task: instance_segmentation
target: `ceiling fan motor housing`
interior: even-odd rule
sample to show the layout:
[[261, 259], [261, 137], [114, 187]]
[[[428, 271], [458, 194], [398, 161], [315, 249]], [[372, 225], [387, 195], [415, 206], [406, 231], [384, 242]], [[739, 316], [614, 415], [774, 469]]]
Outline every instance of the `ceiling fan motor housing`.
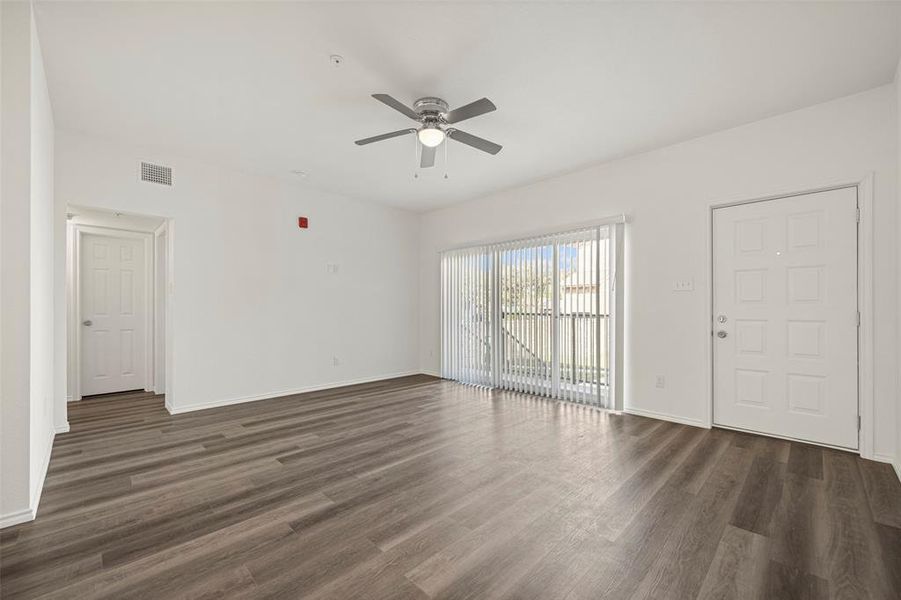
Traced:
[[442, 117], [448, 113], [449, 107], [445, 101], [436, 97], [425, 97], [419, 99], [415, 102], [413, 107], [414, 111], [422, 117], [435, 119]]

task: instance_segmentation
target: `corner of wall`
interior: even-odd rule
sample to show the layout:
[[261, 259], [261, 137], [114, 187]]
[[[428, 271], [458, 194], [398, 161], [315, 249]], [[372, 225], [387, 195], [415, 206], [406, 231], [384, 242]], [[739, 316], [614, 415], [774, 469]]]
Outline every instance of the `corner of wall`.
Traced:
[[[901, 60], [900, 58], [896, 68], [894, 83], [895, 103], [896, 145], [895, 149], [896, 155], [898, 184], [896, 189], [897, 197], [898, 219], [897, 226], [898, 232], [901, 233]], [[897, 475], [901, 480], [901, 368], [896, 369], [897, 376], [895, 392], [896, 404], [896, 417], [895, 454], [891, 462]], [[901, 292], [901, 243], [896, 249], [896, 257], [898, 261], [896, 270], [897, 276], [896, 284]], [[898, 347], [901, 347], [901, 293], [898, 294], [898, 328], [897, 334]], [[901, 367], [901, 358], [899, 359], [899, 367]], [[901, 357], [901, 351], [897, 356]]]
[[9, 513], [4, 515], [0, 515], [0, 529], [32, 521], [36, 518], [44, 483], [49, 466], [49, 461], [56, 432], [50, 429], [45, 446], [45, 457], [43, 463], [40, 468], [40, 476], [33, 482], [30, 494], [29, 504], [27, 508]]
[[5, 421], [2, 469], [4, 486], [1, 505], [6, 514], [0, 514], [0, 528], [35, 519], [56, 433], [68, 429], [65, 414], [57, 415], [57, 405], [62, 396], [54, 393], [57, 382], [56, 371], [59, 361], [56, 350], [59, 315], [54, 309], [58, 302], [54, 281], [59, 272], [54, 263], [58, 219], [65, 219], [64, 210], [60, 211], [54, 195], [54, 127], [52, 110], [35, 19], [33, 2], [2, 3], [3, 128], [2, 134], [4, 182], [3, 189], [3, 251], [6, 262], [3, 267], [3, 305], [4, 349], [3, 416]]
[[0, 2], [1, 27], [0, 40], [2, 87], [0, 140], [2, 163], [2, 235], [2, 311], [1, 315], [3, 334], [0, 343], [3, 349], [0, 404], [3, 415], [0, 439], [0, 478], [3, 482], [0, 493], [0, 527], [31, 519], [31, 426], [30, 318], [31, 284], [30, 260], [31, 252], [30, 227], [31, 144], [30, 131], [31, 49], [30, 4], [14, 2]]
[[44, 449], [42, 462], [39, 468], [39, 475], [32, 484], [30, 508], [33, 514], [36, 515], [49, 465], [54, 439], [55, 441], [56, 429], [50, 428], [47, 433]]

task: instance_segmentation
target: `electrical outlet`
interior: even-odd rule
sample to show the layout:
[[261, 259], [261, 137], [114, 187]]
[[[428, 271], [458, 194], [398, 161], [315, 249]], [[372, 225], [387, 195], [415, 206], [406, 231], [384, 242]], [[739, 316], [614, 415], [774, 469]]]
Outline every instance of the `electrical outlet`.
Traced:
[[328, 263], [327, 266], [327, 272], [331, 274], [337, 274], [339, 270], [339, 265], [336, 263]]
[[657, 375], [656, 378], [656, 387], [659, 388], [665, 388], [665, 376], [663, 375]]
[[676, 280], [673, 283], [672, 290], [678, 292], [685, 292], [694, 290], [693, 279], [689, 278], [688, 279]]
[[333, 357], [333, 366], [337, 367], [338, 366], [340, 365], [340, 362], [338, 357]]

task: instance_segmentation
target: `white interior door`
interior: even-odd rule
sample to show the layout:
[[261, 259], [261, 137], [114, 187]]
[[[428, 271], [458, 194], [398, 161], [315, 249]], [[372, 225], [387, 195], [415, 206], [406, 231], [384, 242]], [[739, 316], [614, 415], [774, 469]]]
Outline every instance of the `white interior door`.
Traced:
[[81, 370], [80, 384], [82, 396], [145, 388], [147, 311], [144, 246], [143, 240], [136, 238], [83, 234], [80, 248]]
[[852, 449], [858, 449], [857, 189], [845, 188], [724, 208], [714, 209], [714, 301], [714, 424]]

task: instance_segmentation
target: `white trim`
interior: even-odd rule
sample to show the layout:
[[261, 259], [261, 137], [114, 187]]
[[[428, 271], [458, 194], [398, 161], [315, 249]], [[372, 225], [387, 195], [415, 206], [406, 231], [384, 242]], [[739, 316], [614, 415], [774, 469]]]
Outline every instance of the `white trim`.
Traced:
[[[44, 460], [41, 466], [39, 478], [35, 480], [29, 494], [30, 503], [28, 508], [17, 511], [4, 515], [0, 515], [0, 529], [34, 520], [36, 518], [44, 483], [48, 469], [56, 432], [50, 429], [45, 452]], [[68, 431], [68, 422], [65, 429]]]
[[439, 371], [435, 370], [436, 371], [430, 370], [420, 370], [418, 374], [422, 374], [432, 376], [437, 378], [441, 378], [441, 375]]
[[701, 419], [693, 419], [660, 412], [652, 411], [630, 407], [626, 407], [622, 412], [633, 415], [645, 417], [682, 424], [707, 429], [711, 428]]
[[[165, 331], [160, 332], [159, 321], [161, 314], [165, 317], [168, 305], [167, 287], [166, 282], [170, 276], [168, 266], [168, 258], [164, 268], [166, 272], [166, 278], [162, 281], [157, 277], [160, 265], [159, 248], [160, 240], [163, 236], [166, 247], [166, 258], [169, 252], [168, 233], [169, 220], [165, 220], [153, 233], [153, 289], [152, 293], [153, 301], [153, 370], [152, 391], [157, 394], [164, 394], [166, 390], [165, 377], [166, 371], [165, 367], [166, 353], [165, 342], [166, 338]], [[159, 382], [161, 371], [162, 373], [163, 381]], [[159, 368], [161, 361], [163, 368]], [[159, 342], [162, 337], [162, 344]]]
[[706, 210], [707, 214], [707, 225], [706, 248], [708, 272], [707, 283], [707, 311], [708, 319], [705, 326], [707, 331], [706, 363], [708, 370], [708, 375], [706, 383], [707, 393], [707, 401], [705, 405], [705, 411], [704, 422], [706, 427], [713, 428], [714, 378], [713, 338], [714, 332], [714, 321], [713, 290], [714, 286], [713, 265], [713, 213], [714, 205], [709, 205]]
[[175, 397], [175, 339], [174, 330], [176, 298], [175, 293], [175, 273], [174, 269], [175, 253], [175, 219], [167, 219], [166, 224], [167, 239], [166, 256], [166, 270], [165, 309], [165, 332], [164, 336], [165, 350], [165, 387], [164, 391], [167, 404], [172, 402]]
[[872, 460], [878, 462], [886, 463], [894, 465], [894, 457], [890, 455], [881, 453], [874, 453]]
[[288, 390], [283, 390], [250, 396], [222, 399], [176, 407], [171, 404], [167, 395], [165, 406], [168, 412], [173, 415], [208, 409], [287, 396], [348, 386], [414, 375], [423, 374], [420, 369], [349, 380], [338, 381]]
[[901, 463], [899, 463], [892, 461], [892, 465], [897, 477], [898, 477], [899, 481], [901, 481]]
[[25, 509], [4, 515], [0, 515], [0, 529], [27, 522], [34, 520], [36, 516], [36, 511], [30, 507]]
[[49, 466], [54, 441], [56, 433], [54, 430], [50, 430], [45, 449], [44, 459], [39, 472], [39, 477], [33, 484], [30, 497], [31, 499], [31, 508], [36, 516], [43, 488], [44, 483]]
[[860, 219], [858, 225], [858, 308], [861, 314], [861, 324], [858, 330], [858, 410], [861, 422], [859, 434], [858, 452], [862, 458], [877, 460], [874, 455], [873, 441], [875, 433], [873, 362], [874, 358], [873, 259], [874, 229], [873, 212], [874, 176], [871, 171], [856, 181], [831, 182], [821, 186], [800, 191], [792, 190], [760, 197], [709, 202], [706, 208], [708, 223], [707, 250], [708, 277], [707, 282], [708, 313], [707, 332], [708, 337], [707, 352], [707, 389], [706, 426], [712, 427], [714, 423], [713, 348], [713, 292], [714, 284], [713, 261], [713, 211], [719, 208], [792, 197], [846, 188], [856, 188]]
[[70, 431], [70, 426], [68, 421], [67, 420], [64, 424], [55, 426], [55, 433], [59, 434], [62, 433], [66, 433]]
[[610, 409], [617, 411], [622, 411], [625, 404], [625, 394], [627, 383], [625, 375], [626, 338], [625, 334], [626, 308], [627, 304], [625, 300], [627, 271], [625, 267], [626, 223], [624, 222], [612, 228], [613, 249], [611, 253], [613, 278], [612, 282], [613, 288], [609, 307], [610, 319], [613, 324], [611, 331], [611, 346], [609, 350], [610, 372], [608, 387], [613, 390]]
[[625, 214], [621, 214], [590, 221], [576, 223], [554, 228], [538, 230], [531, 232], [520, 234], [513, 238], [507, 238], [470, 241], [463, 244], [440, 249], [439, 254], [451, 251], [472, 248], [485, 245], [502, 244], [514, 244], [518, 242], [530, 241], [538, 237], [543, 237], [567, 233], [580, 230], [616, 224], [626, 223], [628, 220]]
[[66, 303], [67, 325], [66, 329], [67, 341], [67, 401], [77, 401], [81, 400], [79, 389], [78, 373], [80, 366], [77, 353], [75, 324], [78, 320], [75, 307], [76, 287], [76, 236], [73, 223], [67, 220], [66, 263]]
[[860, 456], [867, 459], [875, 459], [875, 390], [873, 361], [875, 357], [873, 274], [874, 258], [874, 175], [870, 173], [857, 183], [858, 206], [860, 213], [858, 225], [858, 307], [860, 314], [860, 325], [858, 329], [858, 395], [860, 424], [859, 437]]
[[154, 254], [153, 233], [111, 227], [69, 223], [72, 234], [72, 261], [71, 265], [72, 285], [67, 289], [70, 320], [70, 333], [74, 340], [69, 357], [70, 374], [73, 381], [74, 400], [82, 400], [81, 381], [81, 357], [82, 343], [81, 314], [81, 255], [82, 237], [86, 234], [113, 237], [121, 237], [141, 239], [144, 243], [145, 283], [145, 368], [144, 387], [145, 391], [153, 391], [154, 374], [153, 369], [154, 332], [153, 327], [155, 307], [154, 302], [154, 280], [153, 276]]

